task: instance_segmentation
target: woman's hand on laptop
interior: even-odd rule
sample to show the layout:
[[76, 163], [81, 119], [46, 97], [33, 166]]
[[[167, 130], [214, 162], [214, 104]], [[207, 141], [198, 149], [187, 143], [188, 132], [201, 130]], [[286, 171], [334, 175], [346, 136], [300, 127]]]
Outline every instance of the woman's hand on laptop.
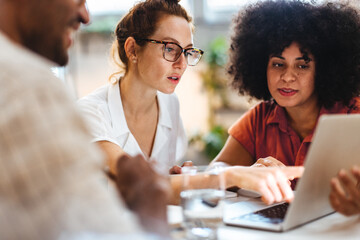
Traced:
[[[265, 158], [260, 158], [250, 167], [285, 167], [287, 166], [280, 161], [274, 158], [274, 157], [269, 156]], [[291, 178], [287, 181], [289, 185], [291, 185], [291, 181], [289, 181], [294, 179], [292, 179]]]
[[350, 171], [340, 170], [337, 176], [331, 180], [331, 192], [329, 198], [330, 198], [330, 202], [333, 208], [340, 213], [348, 216], [358, 214], [360, 214], [360, 166], [354, 166]]
[[303, 167], [286, 167], [280, 168], [276, 167], [258, 168], [252, 168], [246, 167], [234, 166], [228, 168], [225, 170], [226, 182], [227, 187], [236, 186], [243, 189], [255, 191], [261, 194], [262, 201], [268, 204], [285, 201], [289, 202], [293, 200], [294, 196], [293, 192], [287, 180], [296, 178], [301, 177], [304, 169]]

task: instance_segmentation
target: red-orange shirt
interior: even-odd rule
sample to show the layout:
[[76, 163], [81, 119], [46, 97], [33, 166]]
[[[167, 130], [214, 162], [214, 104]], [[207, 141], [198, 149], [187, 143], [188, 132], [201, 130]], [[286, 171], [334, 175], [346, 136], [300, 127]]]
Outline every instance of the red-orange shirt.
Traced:
[[[254, 160], [266, 157], [271, 156], [289, 166], [303, 166], [305, 157], [311, 143], [313, 132], [301, 141], [300, 138], [288, 123], [285, 112], [285, 109], [279, 106], [273, 101], [265, 101], [257, 105], [242, 116], [229, 130], [229, 134], [242, 144], [249, 153], [253, 156]], [[345, 106], [339, 103], [335, 104], [333, 108], [329, 109], [321, 108], [319, 116], [323, 114], [356, 113], [360, 113], [360, 98], [358, 97], [351, 100], [349, 106]]]

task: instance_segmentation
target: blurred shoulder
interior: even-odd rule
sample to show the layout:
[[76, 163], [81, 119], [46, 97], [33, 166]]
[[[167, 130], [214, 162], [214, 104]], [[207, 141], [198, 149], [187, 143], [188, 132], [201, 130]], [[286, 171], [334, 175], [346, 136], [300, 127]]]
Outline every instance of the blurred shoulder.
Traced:
[[55, 78], [51, 71], [51, 67], [57, 66], [51, 62], [39, 55], [13, 42], [4, 35], [0, 33], [0, 44], [1, 48], [0, 57], [0, 63], [1, 73], [10, 76], [19, 77], [22, 79], [14, 79], [14, 82], [19, 81], [23, 82], [25, 84], [27, 82], [44, 75], [44, 77], [51, 77]]

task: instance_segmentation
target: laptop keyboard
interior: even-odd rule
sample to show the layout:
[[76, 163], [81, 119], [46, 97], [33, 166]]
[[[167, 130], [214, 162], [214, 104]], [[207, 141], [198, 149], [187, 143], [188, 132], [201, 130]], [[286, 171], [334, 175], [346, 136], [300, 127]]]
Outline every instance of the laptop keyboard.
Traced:
[[285, 215], [289, 205], [289, 203], [284, 203], [277, 205], [261, 210], [255, 212], [240, 216], [239, 219], [244, 219], [256, 222], [262, 222], [275, 223], [280, 223], [284, 221]]

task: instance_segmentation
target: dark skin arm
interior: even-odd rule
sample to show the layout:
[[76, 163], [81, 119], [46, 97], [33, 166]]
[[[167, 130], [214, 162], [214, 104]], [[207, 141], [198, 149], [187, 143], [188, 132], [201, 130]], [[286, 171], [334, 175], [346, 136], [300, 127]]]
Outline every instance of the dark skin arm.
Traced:
[[211, 165], [223, 163], [230, 165], [252, 166], [257, 167], [286, 167], [283, 163], [274, 158], [270, 156], [263, 158], [259, 158], [256, 162], [251, 155], [236, 139], [229, 135], [228, 139], [220, 153], [217, 156], [211, 163]]
[[216, 162], [223, 162], [229, 165], [233, 165], [250, 166], [254, 164], [254, 160], [252, 156], [250, 154], [236, 139], [231, 136], [229, 136], [224, 146], [220, 152], [212, 162], [211, 164], [215, 163]]
[[329, 197], [331, 205], [335, 210], [344, 215], [348, 216], [353, 215], [360, 214], [360, 166], [355, 166], [349, 171], [341, 170], [338, 175], [331, 180], [331, 192]]
[[148, 162], [140, 155], [132, 157], [123, 154], [116, 162], [117, 172], [115, 181], [122, 198], [129, 209], [133, 211], [138, 217], [143, 227], [146, 231], [155, 233], [164, 236], [168, 236], [169, 232], [167, 226], [167, 204], [172, 193], [172, 191], [167, 178], [156, 173]]

